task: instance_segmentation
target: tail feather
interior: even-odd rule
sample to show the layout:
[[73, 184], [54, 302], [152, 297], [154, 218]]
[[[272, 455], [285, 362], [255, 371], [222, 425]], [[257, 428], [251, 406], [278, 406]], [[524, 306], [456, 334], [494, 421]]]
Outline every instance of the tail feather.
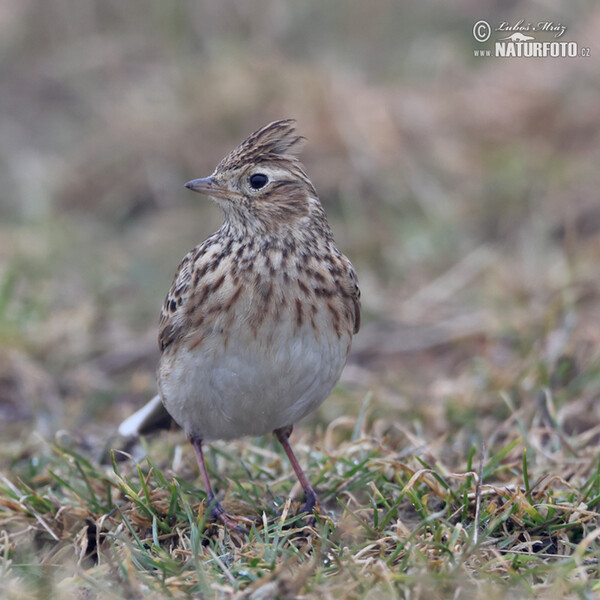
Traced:
[[159, 395], [156, 395], [145, 405], [122, 422], [118, 429], [120, 435], [127, 438], [138, 436], [162, 429], [168, 429], [173, 425], [173, 420], [163, 405]]

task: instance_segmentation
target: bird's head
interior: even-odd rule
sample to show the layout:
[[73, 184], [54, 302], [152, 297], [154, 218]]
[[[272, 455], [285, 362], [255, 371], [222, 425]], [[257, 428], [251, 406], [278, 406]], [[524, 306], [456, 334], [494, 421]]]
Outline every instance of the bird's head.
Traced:
[[305, 172], [303, 166], [297, 157], [304, 138], [295, 134], [295, 121], [290, 119], [273, 122], [254, 132], [220, 162], [213, 174], [208, 177], [193, 180], [185, 184], [187, 188], [209, 196], [221, 206], [225, 217], [226, 224], [236, 230], [264, 233], [276, 233], [291, 227], [297, 227], [302, 219], [309, 220], [311, 214], [322, 212], [316, 191]]

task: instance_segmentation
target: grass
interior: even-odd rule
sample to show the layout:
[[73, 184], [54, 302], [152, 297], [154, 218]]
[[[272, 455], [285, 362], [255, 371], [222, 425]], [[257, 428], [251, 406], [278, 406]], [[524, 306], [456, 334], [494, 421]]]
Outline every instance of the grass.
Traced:
[[[222, 527], [206, 522], [205, 494], [198, 486], [188, 447], [176, 472], [161, 450], [183, 440], [175, 432], [148, 446], [149, 455], [138, 463], [128, 454], [114, 450], [107, 464], [101, 464], [76, 444], [42, 443], [37, 452], [14, 457], [10, 478], [4, 476], [0, 485], [0, 525], [4, 531], [2, 573], [5, 597], [84, 597], [88, 598], [187, 597], [257, 598], [323, 595], [348, 598], [401, 597], [410, 592], [427, 598], [502, 596], [509, 590], [518, 597], [552, 597], [555, 593], [586, 598], [598, 591], [599, 549], [597, 539], [600, 499], [600, 458], [588, 449], [589, 435], [568, 436], [551, 425], [529, 428], [526, 437], [508, 436], [488, 443], [483, 450], [475, 444], [467, 449], [459, 464], [449, 464], [443, 453], [431, 450], [426, 440], [410, 435], [410, 443], [419, 449], [407, 454], [404, 445], [374, 434], [371, 426], [380, 427], [368, 408], [333, 432], [338, 441], [328, 450], [322, 444], [327, 435], [312, 440], [302, 431], [296, 444], [320, 496], [323, 508], [313, 528], [295, 514], [300, 500], [289, 496], [293, 485], [285, 458], [267, 439], [213, 446], [208, 463], [228, 510], [254, 521], [247, 536], [230, 536]], [[536, 415], [513, 414], [524, 424]]]

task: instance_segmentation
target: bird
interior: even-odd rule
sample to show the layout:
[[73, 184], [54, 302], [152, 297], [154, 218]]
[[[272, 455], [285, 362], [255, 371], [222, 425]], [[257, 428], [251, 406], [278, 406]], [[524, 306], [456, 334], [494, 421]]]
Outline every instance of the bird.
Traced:
[[210, 176], [190, 181], [184, 187], [209, 197], [220, 207], [224, 219], [221, 227], [182, 259], [161, 310], [158, 339], [161, 355], [157, 373], [158, 393], [148, 404], [121, 424], [120, 434], [140, 433], [149, 424], [163, 420], [167, 412], [184, 431], [194, 449], [212, 519], [231, 529], [237, 528], [235, 517], [228, 514], [217, 499], [207, 472], [203, 447], [205, 443], [273, 433], [282, 446], [303, 489], [305, 503], [299, 512], [312, 515], [317, 504], [317, 495], [297, 460], [289, 441], [294, 424], [320, 406], [338, 382], [349, 352], [353, 335], [359, 331], [361, 314], [360, 293], [356, 271], [347, 257], [339, 251], [318, 194], [298, 157], [305, 138], [297, 134], [295, 119], [277, 120], [253, 132], [221, 161]]

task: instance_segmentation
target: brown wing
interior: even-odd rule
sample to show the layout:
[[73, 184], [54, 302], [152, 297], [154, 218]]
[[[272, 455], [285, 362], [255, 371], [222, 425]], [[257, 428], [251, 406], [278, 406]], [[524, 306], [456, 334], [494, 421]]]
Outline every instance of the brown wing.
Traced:
[[329, 274], [333, 277], [332, 281], [336, 291], [341, 297], [341, 299], [347, 311], [348, 318], [353, 319], [353, 333], [356, 334], [360, 330], [361, 319], [360, 288], [359, 288], [357, 275], [349, 259], [336, 249], [332, 261], [330, 257], [328, 266]]
[[163, 351], [174, 342], [180, 339], [184, 335], [188, 325], [186, 321], [185, 312], [183, 308], [187, 303], [190, 293], [194, 256], [197, 249], [196, 248], [184, 257], [178, 268], [172, 285], [165, 299], [161, 312], [159, 326], [159, 333], [158, 340], [161, 351]]
[[[306, 272], [315, 275], [312, 285], [315, 290], [324, 289], [326, 296], [336, 296], [343, 305], [345, 314], [354, 334], [359, 332], [361, 320], [360, 292], [357, 275], [349, 259], [335, 248], [322, 257], [321, 261], [317, 263], [310, 261]], [[324, 288], [319, 287], [324, 282], [328, 282]]]
[[347, 279], [344, 283], [344, 290], [352, 302], [354, 317], [354, 326], [353, 333], [355, 334], [359, 332], [361, 321], [360, 287], [359, 289], [357, 274], [349, 262], [350, 266]]
[[159, 326], [159, 345], [162, 351], [175, 342], [189, 334], [193, 328], [199, 321], [206, 310], [207, 299], [223, 284], [225, 277], [215, 272], [222, 258], [231, 249], [231, 242], [224, 244], [221, 230], [219, 230], [187, 254], [178, 267], [173, 283], [162, 307]]

